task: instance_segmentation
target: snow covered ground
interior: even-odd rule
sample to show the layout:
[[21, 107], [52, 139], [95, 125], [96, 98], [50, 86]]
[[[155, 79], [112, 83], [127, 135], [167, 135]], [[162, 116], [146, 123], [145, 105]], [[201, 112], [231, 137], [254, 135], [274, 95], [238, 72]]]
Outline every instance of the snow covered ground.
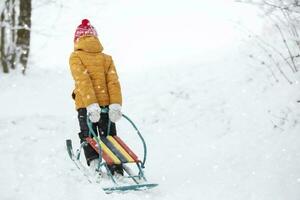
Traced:
[[[240, 200], [298, 200], [300, 195], [300, 140], [299, 133], [300, 105], [295, 102], [299, 99], [299, 75], [289, 75], [295, 83], [290, 85], [282, 79], [279, 83], [274, 83], [269, 71], [261, 66], [257, 66], [244, 56], [244, 52], [251, 48], [251, 44], [242, 43], [242, 33], [235, 29], [232, 20], [240, 20], [259, 31], [260, 25], [257, 18], [246, 8], [240, 7], [227, 1], [216, 3], [189, 0], [185, 4], [172, 1], [144, 1], [130, 0], [125, 2], [92, 0], [88, 3], [77, 0], [71, 2], [61, 1], [48, 2], [35, 0], [34, 4], [32, 46], [30, 65], [26, 76], [22, 76], [18, 72], [0, 76], [0, 111], [0, 200], [38, 200], [127, 199], [202, 199], [213, 200], [217, 199]], [[105, 195], [97, 185], [89, 184], [69, 159], [65, 147], [65, 139], [70, 138], [78, 144], [77, 132], [78, 128], [76, 112], [70, 95], [73, 85], [68, 65], [68, 57], [72, 49], [73, 33], [80, 20], [85, 17], [90, 19], [97, 29], [107, 53], [112, 54], [118, 69], [123, 89], [124, 101], [123, 111], [135, 121], [147, 141], [149, 154], [146, 171], [148, 179], [161, 185], [150, 191]], [[122, 120], [119, 124], [119, 134], [137, 150], [141, 148], [132, 130]], [[243, 19], [247, 13], [248, 18]]]

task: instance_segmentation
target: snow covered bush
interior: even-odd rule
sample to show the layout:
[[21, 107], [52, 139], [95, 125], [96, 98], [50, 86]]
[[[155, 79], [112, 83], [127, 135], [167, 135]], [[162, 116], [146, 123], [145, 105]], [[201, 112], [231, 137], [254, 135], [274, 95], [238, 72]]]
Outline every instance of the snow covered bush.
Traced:
[[299, 35], [300, 27], [300, 5], [298, 0], [262, 0], [244, 1], [242, 0], [237, 2], [239, 2], [251, 4], [259, 7], [261, 11], [261, 16], [265, 19], [264, 34], [259, 36], [252, 33], [250, 37], [254, 37], [255, 42], [260, 50], [260, 55], [249, 53], [249, 57], [256, 60], [261, 64], [267, 66], [277, 83], [279, 80], [276, 74], [279, 73], [291, 84], [294, 82], [292, 77], [294, 73], [299, 72], [300, 56], [300, 39]]

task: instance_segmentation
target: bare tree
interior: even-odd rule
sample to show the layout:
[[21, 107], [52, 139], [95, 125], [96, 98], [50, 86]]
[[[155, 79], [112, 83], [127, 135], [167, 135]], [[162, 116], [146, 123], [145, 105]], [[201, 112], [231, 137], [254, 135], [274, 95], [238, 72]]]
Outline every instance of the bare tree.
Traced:
[[[274, 63], [274, 57], [280, 61], [276, 61], [276, 65], [278, 69], [281, 69], [280, 72], [288, 81], [287, 76], [279, 66], [283, 65], [287, 67], [294, 73], [299, 72], [300, 45], [300, 39], [299, 35], [300, 27], [300, 5], [298, 0], [239, 0], [238, 2], [246, 3], [257, 6], [260, 8], [263, 13], [263, 16], [272, 24], [275, 33], [277, 31], [279, 39], [277, 44], [272, 43], [261, 37], [257, 36], [253, 37], [260, 43], [260, 47], [270, 56], [268, 57], [273, 59], [269, 61]], [[287, 82], [292, 83], [291, 80]]]
[[27, 62], [29, 54], [30, 38], [31, 16], [31, 0], [5, 0], [4, 6], [2, 8], [0, 18], [1, 31], [0, 32], [0, 64], [2, 67], [4, 73], [9, 73], [10, 69], [14, 69], [20, 65], [24, 74], [27, 67]]
[[25, 73], [26, 68], [29, 55], [30, 45], [30, 38], [31, 18], [31, 0], [21, 0], [20, 3], [20, 11], [18, 27], [19, 26], [17, 33], [17, 46], [19, 54], [19, 61], [22, 67], [22, 72]]
[[9, 51], [9, 46], [8, 46], [10, 41], [8, 41], [10, 33], [9, 34], [8, 26], [10, 19], [9, 14], [11, 2], [8, 0], [6, 0], [5, 3], [4, 7], [1, 13], [1, 38], [0, 42], [1, 46], [0, 50], [1, 60], [1, 64], [5, 73], [8, 73], [9, 71], [9, 56], [8, 49]]

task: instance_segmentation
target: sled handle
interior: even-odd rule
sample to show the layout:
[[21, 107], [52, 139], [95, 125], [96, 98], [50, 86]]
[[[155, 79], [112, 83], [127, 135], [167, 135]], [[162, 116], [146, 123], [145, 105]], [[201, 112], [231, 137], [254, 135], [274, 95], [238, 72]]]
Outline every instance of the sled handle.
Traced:
[[142, 135], [134, 123], [129, 117], [124, 114], [122, 114], [122, 115], [133, 127], [136, 131], [136, 132], [141, 140], [143, 145], [144, 153], [143, 161], [141, 163], [141, 167], [144, 168], [145, 168], [145, 164], [147, 155], [147, 148], [146, 143]]
[[[132, 125], [142, 142], [143, 146], [144, 154], [143, 161], [141, 163], [141, 167], [144, 168], [145, 168], [145, 164], [147, 156], [147, 146], [145, 141], [142, 135], [135, 124], [134, 123], [127, 115], [123, 114], [122, 113], [122, 117], [123, 117]], [[108, 122], [107, 137], [110, 133], [111, 121], [108, 117]], [[101, 113], [108, 113], [109, 109], [107, 108], [102, 108], [101, 111]]]
[[[123, 117], [132, 125], [139, 137], [142, 142], [143, 146], [144, 153], [143, 157], [143, 161], [141, 163], [141, 167], [144, 168], [145, 168], [145, 166], [147, 155], [147, 146], [145, 141], [142, 135], [135, 124], [134, 123], [127, 115], [123, 114], [122, 113], [122, 117]], [[92, 122], [90, 121], [88, 117], [87, 118], [87, 122], [89, 130], [89, 134], [96, 138], [97, 136], [93, 130], [92, 126]], [[109, 135], [110, 131], [111, 121], [112, 120], [108, 119], [108, 126], [107, 135]], [[102, 108], [101, 111], [101, 113], [108, 113], [109, 108]], [[98, 145], [99, 151], [100, 153], [101, 151], [101, 147], [98, 140], [96, 140]], [[102, 157], [99, 153], [99, 158], [101, 164], [102, 161]]]
[[[142, 135], [135, 124], [134, 123], [129, 117], [124, 114], [122, 114], [122, 118], [123, 116], [133, 127], [141, 140], [143, 145], [144, 155], [143, 162], [141, 162], [141, 167], [144, 168], [145, 168], [145, 164], [147, 155], [147, 148], [146, 143]], [[109, 135], [110, 131], [111, 124], [111, 120], [109, 118], [108, 123], [107, 137]]]

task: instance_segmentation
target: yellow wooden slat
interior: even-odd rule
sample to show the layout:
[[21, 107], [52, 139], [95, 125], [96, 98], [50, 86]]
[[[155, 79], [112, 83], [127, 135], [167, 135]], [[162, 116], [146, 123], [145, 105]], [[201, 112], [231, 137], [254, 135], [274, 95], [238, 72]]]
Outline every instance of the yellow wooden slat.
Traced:
[[121, 162], [113, 152], [101, 141], [97, 138], [98, 142], [100, 142], [101, 147], [102, 150], [113, 160], [114, 164], [121, 164]]
[[134, 160], [126, 151], [112, 136], [108, 136], [107, 139], [118, 149], [127, 160], [129, 162], [135, 162]]

